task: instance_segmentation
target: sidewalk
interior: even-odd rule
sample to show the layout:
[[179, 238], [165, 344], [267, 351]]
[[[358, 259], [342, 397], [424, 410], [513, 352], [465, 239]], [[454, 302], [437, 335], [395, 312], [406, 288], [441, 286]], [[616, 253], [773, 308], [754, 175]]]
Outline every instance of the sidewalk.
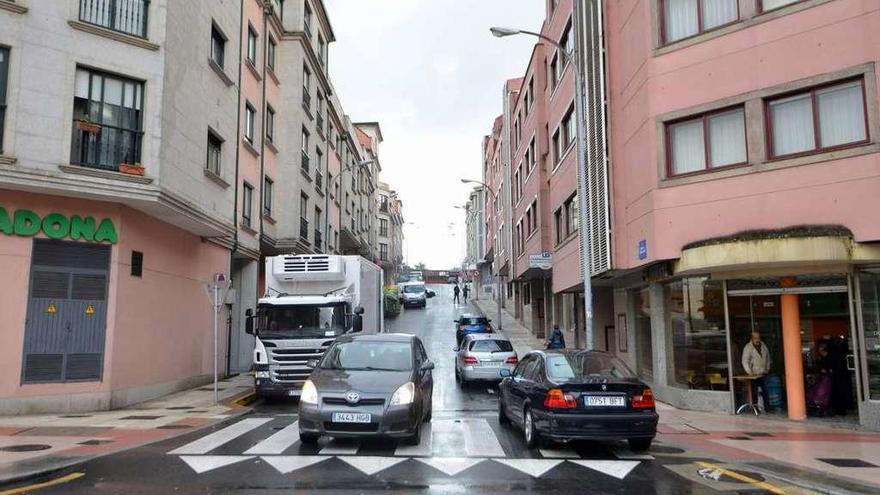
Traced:
[[84, 462], [91, 459], [188, 433], [246, 413], [250, 410], [244, 405], [252, 397], [253, 379], [250, 374], [243, 374], [220, 382], [219, 387], [220, 402], [214, 405], [212, 384], [184, 391], [119, 410], [74, 414], [0, 416], [0, 484], [42, 475]]
[[[880, 433], [863, 431], [852, 425], [835, 425], [815, 421], [797, 422], [778, 417], [739, 415], [692, 411], [678, 409], [663, 403], [658, 403], [660, 418], [656, 446], [651, 450], [690, 459], [701, 454], [738, 467], [739, 470], [772, 477], [798, 486], [823, 493], [880, 493]], [[503, 333], [510, 339], [520, 357], [530, 350], [543, 348], [543, 342], [534, 337], [505, 310], [502, 314]], [[497, 310], [492, 301], [484, 299], [473, 303], [485, 314], [497, 320]]]

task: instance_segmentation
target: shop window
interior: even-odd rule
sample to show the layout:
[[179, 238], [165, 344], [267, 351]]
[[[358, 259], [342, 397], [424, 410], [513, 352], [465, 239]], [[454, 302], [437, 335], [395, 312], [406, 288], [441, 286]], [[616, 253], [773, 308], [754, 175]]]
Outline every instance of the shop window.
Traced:
[[673, 353], [672, 381], [675, 385], [691, 389], [714, 390], [729, 390], [727, 345], [725, 324], [724, 291], [722, 283], [704, 278], [689, 278], [672, 282], [663, 286], [666, 304], [666, 327], [672, 333]]
[[864, 336], [864, 347], [866, 355], [867, 374], [868, 376], [867, 391], [871, 400], [880, 400], [880, 272], [863, 272], [859, 274], [859, 281], [862, 327], [862, 332]]
[[650, 288], [646, 287], [630, 293], [633, 302], [634, 326], [638, 375], [643, 379], [649, 382], [653, 382], [653, 354], [651, 320]]

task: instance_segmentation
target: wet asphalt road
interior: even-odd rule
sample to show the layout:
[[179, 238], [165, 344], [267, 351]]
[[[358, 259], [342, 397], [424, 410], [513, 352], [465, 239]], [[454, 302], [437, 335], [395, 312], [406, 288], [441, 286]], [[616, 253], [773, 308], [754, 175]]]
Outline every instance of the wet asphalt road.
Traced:
[[[682, 450], [657, 443], [648, 456], [634, 459], [623, 443], [581, 443], [526, 450], [521, 433], [513, 427], [502, 427], [497, 420], [497, 402], [494, 387], [484, 385], [458, 388], [453, 373], [454, 320], [460, 312], [473, 311], [473, 307], [452, 307], [451, 286], [435, 286], [438, 297], [429, 300], [427, 309], [406, 309], [398, 318], [386, 320], [386, 331], [413, 333], [422, 339], [434, 364], [434, 418], [419, 447], [404, 447], [395, 441], [345, 442], [323, 438], [318, 446], [306, 446], [295, 440], [296, 403], [292, 402], [257, 403], [252, 414], [230, 420], [216, 427], [91, 461], [72, 470], [86, 474], [77, 480], [35, 492], [42, 494], [125, 494], [262, 494], [317, 493], [336, 494], [385, 492], [443, 494], [517, 493], [598, 494], [624, 493], [655, 494], [719, 493], [706, 483], [696, 483], [676, 473], [681, 467], [706, 458], [692, 457]], [[744, 483], [737, 489], [723, 493], [763, 493]]]

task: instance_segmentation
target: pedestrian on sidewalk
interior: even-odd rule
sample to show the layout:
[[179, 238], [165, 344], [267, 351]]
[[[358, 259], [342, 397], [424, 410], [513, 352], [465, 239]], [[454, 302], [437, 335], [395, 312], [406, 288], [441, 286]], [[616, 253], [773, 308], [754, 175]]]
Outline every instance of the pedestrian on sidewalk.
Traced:
[[742, 354], [742, 365], [745, 371], [750, 377], [754, 377], [751, 382], [753, 396], [757, 393], [757, 389], [760, 388], [763, 405], [766, 411], [769, 407], [769, 393], [766, 382], [766, 378], [771, 366], [771, 358], [768, 347], [763, 343], [759, 332], [753, 331], [751, 334], [751, 340], [744, 346]]
[[456, 284], [453, 289], [454, 298], [453, 299], [454, 305], [456, 305], [460, 304], [460, 293], [461, 291], [458, 285]]
[[462, 290], [464, 302], [467, 303], [468, 296], [470, 291], [468, 284], [466, 283], [464, 286], [463, 290]]
[[559, 324], [554, 324], [553, 329], [547, 342], [546, 343], [546, 349], [564, 349], [565, 347], [564, 335], [558, 325]]

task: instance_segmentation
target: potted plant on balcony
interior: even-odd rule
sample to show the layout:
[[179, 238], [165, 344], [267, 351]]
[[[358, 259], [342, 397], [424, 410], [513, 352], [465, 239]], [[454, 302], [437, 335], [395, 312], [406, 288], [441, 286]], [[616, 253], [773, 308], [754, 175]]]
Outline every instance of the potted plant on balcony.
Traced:
[[101, 126], [91, 121], [90, 116], [85, 112], [80, 119], [76, 121], [76, 129], [86, 133], [93, 134], [99, 134], [101, 131]]
[[130, 164], [126, 163], [120, 163], [118, 167], [119, 171], [124, 174], [143, 176], [145, 170], [143, 166], [139, 163]]

